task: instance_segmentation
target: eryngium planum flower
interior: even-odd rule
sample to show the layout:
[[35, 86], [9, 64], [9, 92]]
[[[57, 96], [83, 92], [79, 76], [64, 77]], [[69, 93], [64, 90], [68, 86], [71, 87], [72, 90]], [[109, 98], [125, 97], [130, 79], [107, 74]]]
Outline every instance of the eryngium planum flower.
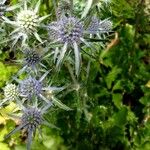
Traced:
[[40, 94], [41, 94], [42, 90], [42, 83], [38, 80], [37, 80], [34, 78], [30, 77], [26, 79], [21, 82], [19, 88], [19, 92], [21, 96], [31, 98], [34, 96], [36, 96]]
[[21, 70], [19, 70], [17, 75], [19, 75], [23, 73], [23, 72], [27, 72], [29, 74], [33, 73], [37, 74], [39, 70], [40, 71], [41, 70], [39, 69], [44, 67], [45, 68], [47, 67], [44, 64], [43, 65], [41, 61], [48, 57], [50, 57], [48, 56], [52, 54], [48, 53], [47, 55], [44, 54], [48, 51], [46, 49], [46, 52], [43, 48], [42, 50], [36, 49], [26, 48], [28, 49], [23, 50], [24, 55], [22, 56], [24, 56], [23, 59], [15, 61], [18, 63], [21, 63], [23, 66]]
[[9, 137], [13, 134], [20, 130], [23, 130], [27, 132], [27, 150], [30, 150], [31, 145], [33, 136], [35, 135], [37, 129], [38, 130], [40, 134], [41, 133], [40, 129], [40, 125], [44, 125], [48, 126], [52, 128], [58, 128], [53, 125], [49, 123], [45, 120], [43, 116], [44, 114], [51, 105], [48, 105], [40, 109], [36, 107], [38, 106], [30, 107], [26, 108], [22, 106], [23, 112], [21, 117], [15, 116], [14, 117], [19, 119], [20, 121], [20, 125], [9, 133], [9, 134], [5, 136], [5, 139]]
[[67, 43], [65, 42], [72, 44], [75, 42], [80, 42], [80, 38], [82, 37], [83, 33], [83, 27], [82, 23], [76, 18], [72, 17], [66, 18], [65, 16], [59, 23], [59, 36], [60, 40], [64, 43]]
[[21, 37], [22, 41], [22, 46], [27, 46], [26, 41], [29, 37], [29, 36], [33, 34], [38, 41], [42, 42], [41, 38], [40, 37], [37, 32], [37, 27], [39, 27], [41, 22], [46, 18], [48, 17], [48, 15], [41, 17], [39, 17], [38, 12], [40, 4], [40, 0], [36, 3], [35, 9], [30, 8], [30, 9], [27, 8], [27, 4], [25, 0], [24, 4], [24, 8], [22, 9], [21, 7], [20, 12], [18, 12], [15, 20], [13, 21], [9, 20], [8, 18], [4, 17], [2, 18], [4, 19], [6, 23], [13, 25], [16, 29], [11, 33], [12, 39], [14, 40], [13, 45], [17, 43], [17, 42]]
[[[80, 74], [79, 73], [80, 67], [80, 60], [81, 58], [79, 49], [78, 45], [85, 40], [83, 38], [83, 33], [84, 31], [83, 26], [81, 21], [74, 17], [63, 17], [58, 21], [49, 25], [48, 28], [49, 32], [54, 34], [54, 41], [52, 42], [58, 42], [63, 44], [62, 50], [60, 50], [60, 54], [58, 58], [58, 60], [56, 65], [58, 68], [62, 61], [69, 46], [73, 47], [75, 56], [75, 65], [76, 75]], [[52, 35], [50, 35], [50, 39], [52, 39]]]
[[22, 124], [27, 124], [27, 131], [31, 132], [29, 131], [35, 131], [35, 130], [42, 122], [42, 115], [40, 110], [36, 108], [28, 108], [30, 109], [25, 109], [23, 114], [21, 118], [21, 119]]
[[67, 110], [72, 110], [67, 106], [65, 105], [54, 96], [54, 92], [61, 91], [65, 88], [63, 87], [54, 87], [50, 86], [46, 87], [43, 86], [43, 82], [42, 82], [49, 72], [47, 72], [38, 80], [32, 77], [30, 77], [22, 81], [19, 81], [19, 95], [24, 98], [29, 102], [35, 98], [37, 99], [41, 99], [48, 104], [52, 104], [53, 103], [59, 107], [64, 109]]
[[108, 33], [112, 31], [112, 25], [113, 25], [111, 21], [109, 19], [99, 20], [98, 18], [94, 17], [93, 17], [91, 22], [88, 27], [87, 32], [88, 33], [92, 34], [96, 34], [100, 35], [106, 33]]
[[30, 66], [34, 66], [40, 62], [40, 56], [37, 51], [33, 50], [26, 50], [25, 55], [25, 59], [26, 65], [30, 67]]
[[4, 98], [0, 104], [1, 107], [5, 102], [10, 101], [14, 101], [18, 98], [18, 94], [19, 95], [17, 86], [14, 84], [7, 84], [4, 88]]

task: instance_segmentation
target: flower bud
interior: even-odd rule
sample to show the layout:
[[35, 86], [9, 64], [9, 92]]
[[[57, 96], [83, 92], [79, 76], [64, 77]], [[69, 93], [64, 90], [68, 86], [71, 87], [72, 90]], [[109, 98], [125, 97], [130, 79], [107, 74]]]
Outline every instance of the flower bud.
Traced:
[[18, 90], [15, 84], [10, 84], [6, 85], [4, 89], [4, 93], [5, 99], [11, 100], [15, 100], [18, 95]]

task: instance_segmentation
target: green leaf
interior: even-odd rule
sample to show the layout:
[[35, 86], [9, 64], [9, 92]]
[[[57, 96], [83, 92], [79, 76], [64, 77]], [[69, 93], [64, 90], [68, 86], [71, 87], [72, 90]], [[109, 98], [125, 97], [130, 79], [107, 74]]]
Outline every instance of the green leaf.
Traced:
[[120, 127], [121, 126], [125, 125], [127, 120], [127, 111], [128, 113], [127, 108], [123, 107], [119, 112], [113, 115], [113, 118], [116, 125]]
[[117, 81], [113, 87], [113, 92], [115, 90], [119, 90], [123, 89], [122, 82], [120, 79], [119, 81]]
[[108, 89], [110, 89], [112, 84], [112, 82], [114, 82], [117, 77], [120, 72], [121, 74], [121, 69], [116, 67], [112, 68], [112, 69], [108, 74], [106, 77], [106, 82]]
[[140, 99], [140, 102], [144, 105], [149, 105], [150, 103], [150, 94], [149, 96], [145, 96]]
[[115, 106], [119, 109], [122, 107], [122, 94], [114, 94], [111, 96], [113, 96], [112, 100]]

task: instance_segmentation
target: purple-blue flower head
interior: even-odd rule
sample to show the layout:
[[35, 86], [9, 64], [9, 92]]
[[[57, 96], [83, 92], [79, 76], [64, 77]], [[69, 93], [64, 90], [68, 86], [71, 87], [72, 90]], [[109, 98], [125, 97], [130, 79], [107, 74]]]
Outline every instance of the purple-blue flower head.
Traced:
[[[58, 46], [56, 49], [55, 54], [59, 55], [58, 58], [58, 60], [56, 66], [59, 67], [65, 55], [68, 48], [68, 47], [72, 47], [74, 49], [75, 61], [75, 69], [77, 77], [79, 75], [80, 67], [80, 59], [81, 59], [79, 47], [78, 45], [82, 42], [84, 41], [83, 36], [84, 29], [83, 28], [82, 22], [78, 19], [74, 17], [64, 17], [62, 18], [56, 22], [48, 25], [49, 34], [50, 36], [50, 41], [51, 39], [55, 40], [52, 42], [58, 42], [62, 44], [63, 44], [62, 48], [59, 52], [61, 53], [57, 53]], [[51, 38], [51, 33], [53, 33], [52, 36]]]
[[59, 37], [63, 43], [73, 44], [74, 42], [78, 42], [76, 43], [80, 42], [80, 38], [82, 37], [83, 33], [83, 26], [81, 22], [76, 18], [72, 17], [66, 18], [68, 17], [66, 17], [62, 18], [59, 22]]
[[99, 34], [108, 33], [112, 31], [112, 23], [108, 18], [103, 20], [99, 20], [97, 17], [93, 17], [88, 27], [86, 32], [92, 34]]
[[34, 135], [36, 132], [36, 130], [39, 130], [39, 133], [41, 133], [40, 129], [40, 125], [46, 125], [53, 128], [58, 128], [53, 125], [49, 123], [44, 119], [43, 115], [46, 113], [47, 109], [49, 109], [51, 105], [47, 105], [45, 106], [41, 109], [36, 106], [31, 107], [30, 105], [30, 107], [26, 107], [22, 106], [22, 116], [20, 117], [14, 115], [14, 117], [19, 119], [20, 121], [20, 125], [13, 130], [8, 134], [5, 137], [5, 139], [9, 137], [13, 134], [20, 130], [23, 130], [27, 132], [27, 150], [30, 150], [31, 145], [32, 141], [32, 139]]
[[55, 97], [55, 91], [59, 91], [58, 92], [63, 90], [65, 88], [63, 87], [56, 87], [48, 86], [44, 86], [43, 81], [48, 74], [49, 72], [48, 70], [38, 81], [36, 78], [32, 77], [31, 76], [22, 81], [18, 80], [19, 84], [19, 93], [20, 97], [25, 98], [25, 100], [26, 100], [32, 103], [32, 101], [34, 98], [38, 100], [42, 100], [48, 104], [50, 104], [52, 105], [53, 103], [59, 107], [64, 109], [67, 110], [71, 110], [71, 109], [60, 101]]
[[42, 83], [38, 80], [37, 80], [34, 78], [30, 77], [26, 79], [21, 82], [19, 87], [20, 95], [24, 97], [30, 98], [34, 96], [36, 96], [40, 94], [41, 94], [42, 90]]
[[40, 55], [37, 51], [33, 50], [26, 50], [25, 53], [25, 64], [28, 66], [33, 68], [34, 66], [35, 68], [35, 65], [39, 64], [40, 60], [41, 60], [41, 56]]

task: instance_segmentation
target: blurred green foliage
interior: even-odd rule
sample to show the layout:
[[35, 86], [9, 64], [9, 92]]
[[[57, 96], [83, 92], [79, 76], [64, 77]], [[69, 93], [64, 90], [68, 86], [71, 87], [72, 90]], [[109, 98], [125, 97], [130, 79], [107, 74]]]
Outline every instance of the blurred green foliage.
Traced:
[[[70, 84], [70, 90], [66, 91], [62, 95], [62, 101], [74, 110], [68, 112], [60, 109], [52, 111], [47, 117], [49, 121], [53, 123], [60, 128], [60, 131], [50, 129], [46, 127], [42, 127], [43, 133], [43, 138], [40, 140], [36, 134], [32, 149], [37, 150], [43, 149], [48, 150], [98, 150], [150, 150], [150, 33], [150, 13], [144, 10], [148, 6], [144, 0], [113, 0], [110, 4], [102, 8], [98, 7], [101, 6], [100, 1], [95, 1], [89, 10], [88, 15], [98, 14], [102, 17], [109, 17], [113, 20], [114, 26], [114, 30], [116, 34], [112, 36], [105, 50], [100, 50], [99, 54], [94, 53], [94, 58], [84, 52], [83, 57], [81, 77], [78, 81], [74, 80], [69, 74], [70, 68], [67, 64], [63, 66], [62, 71], [58, 76], [57, 74], [58, 80], [54, 82], [61, 84]], [[0, 122], [0, 150], [25, 150], [25, 141], [26, 137], [23, 133], [12, 136], [11, 140], [4, 141], [2, 137], [12, 129], [13, 129], [16, 124], [1, 113]], [[14, 65], [11, 57], [6, 45], [0, 45], [0, 87], [3, 87], [8, 80], [16, 73], [19, 67]], [[41, 14], [49, 13], [54, 14], [55, 10], [53, 1], [44, 0], [41, 7]], [[76, 8], [80, 15], [81, 7], [85, 7], [87, 1], [81, 0], [83, 1], [73, 0], [78, 4]], [[49, 20], [53, 20], [56, 16], [51, 14]], [[0, 35], [1, 40], [6, 35]], [[4, 112], [8, 111], [6, 106]], [[14, 5], [17, 1], [13, 0]], [[56, 5], [59, 1], [55, 1]], [[101, 11], [103, 15], [101, 15], [99, 11]]]

